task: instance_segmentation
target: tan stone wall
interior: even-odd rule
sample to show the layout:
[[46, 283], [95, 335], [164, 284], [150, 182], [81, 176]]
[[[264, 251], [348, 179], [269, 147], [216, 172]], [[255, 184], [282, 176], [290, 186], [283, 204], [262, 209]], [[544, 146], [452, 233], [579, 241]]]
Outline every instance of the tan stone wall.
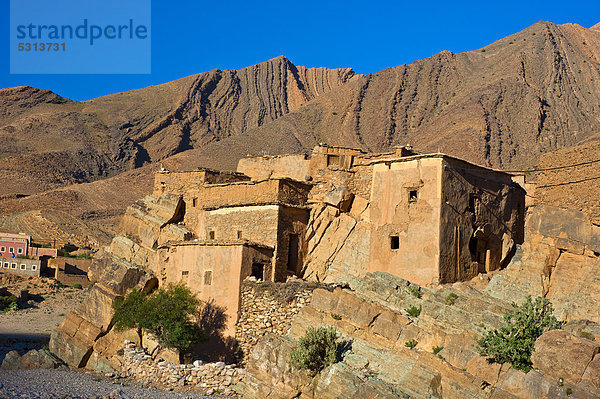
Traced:
[[507, 175], [477, 168], [463, 162], [447, 158], [443, 160], [444, 170], [442, 189], [443, 193], [440, 230], [440, 282], [452, 282], [470, 279], [481, 272], [493, 271], [501, 267], [503, 259], [514, 242], [521, 243], [523, 238], [525, 200], [525, 192]]
[[541, 169], [564, 167], [559, 169], [545, 170], [540, 171], [535, 174], [537, 181], [535, 193], [535, 203], [548, 205], [581, 211], [586, 213], [594, 224], [600, 225], [600, 142], [596, 141], [586, 144], [562, 149], [542, 155], [537, 166]]
[[[184, 283], [203, 301], [210, 302], [227, 316], [226, 327], [224, 335], [232, 337], [235, 333], [235, 327], [238, 317], [240, 298], [240, 282], [250, 275], [253, 259], [259, 259], [266, 262], [270, 261], [271, 251], [258, 249], [242, 245], [180, 245], [159, 249], [159, 254], [161, 269], [158, 274], [162, 284], [175, 283]], [[206, 271], [212, 272], [211, 284], [206, 284]]]
[[232, 207], [206, 211], [199, 217], [199, 221], [196, 232], [199, 239], [209, 239], [210, 230], [214, 232], [214, 239], [219, 240], [233, 240], [238, 239], [238, 232], [241, 232], [241, 238], [246, 239], [266, 245], [275, 247], [277, 243], [277, 235], [279, 212], [279, 205], [258, 205], [256, 206], [246, 206]]
[[242, 173], [248, 176], [253, 180], [261, 180], [271, 178], [289, 178], [302, 181], [306, 179], [309, 174], [309, 161], [305, 154], [290, 154], [292, 155], [268, 156], [260, 156], [243, 158], [238, 161], [237, 172]]
[[185, 191], [199, 187], [205, 184], [215, 184], [249, 180], [249, 177], [233, 172], [223, 172], [207, 169], [192, 171], [164, 171], [156, 173], [154, 182], [153, 195], [156, 199], [165, 193], [183, 194]]
[[[274, 204], [281, 203], [299, 205], [304, 205], [307, 201], [310, 185], [304, 183], [288, 180], [273, 179], [268, 180], [218, 185], [208, 185], [192, 190], [188, 190], [184, 195], [184, 200], [186, 204], [186, 211], [191, 213], [200, 212], [201, 209], [212, 209], [235, 206], [248, 205]], [[196, 198], [196, 207], [192, 206]], [[193, 209], [198, 208], [197, 212]]]
[[[425, 158], [389, 164], [374, 164], [370, 214], [371, 222], [371, 234], [369, 272], [383, 271], [419, 284], [430, 284], [439, 282], [438, 266], [439, 262], [439, 235], [442, 163], [440, 158]], [[417, 191], [417, 200], [413, 203], [409, 203], [409, 193], [412, 189]], [[397, 237], [399, 249], [391, 249], [391, 236]]]

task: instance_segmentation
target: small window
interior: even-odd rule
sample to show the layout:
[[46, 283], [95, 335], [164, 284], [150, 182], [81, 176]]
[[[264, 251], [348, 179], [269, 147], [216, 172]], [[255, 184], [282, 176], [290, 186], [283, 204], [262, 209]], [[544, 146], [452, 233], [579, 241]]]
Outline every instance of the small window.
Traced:
[[37, 265], [32, 265], [32, 270], [35, 271], [37, 270]]
[[192, 206], [195, 207], [197, 206], [197, 198], [193, 198], [192, 201]]
[[390, 236], [390, 247], [392, 250], [396, 250], [399, 249], [399, 236]]
[[7, 249], [3, 246], [1, 247], [0, 248], [0, 252], [5, 252], [6, 250]]
[[237, 231], [237, 237], [238, 239], [242, 239], [242, 231]]
[[475, 213], [476, 207], [477, 198], [475, 194], [471, 193], [469, 196], [469, 206], [468, 211], [472, 213]]
[[26, 270], [26, 264], [21, 264], [20, 266], [20, 270]]
[[210, 231], [209, 234], [209, 239], [214, 240], [215, 238], [215, 233], [214, 231]]
[[409, 194], [408, 199], [409, 203], [413, 203], [417, 202], [418, 194], [418, 190], [409, 190]]
[[211, 285], [212, 283], [212, 271], [210, 270], [208, 270], [204, 272], [204, 285]]
[[14, 253], [14, 248], [12, 247], [10, 247], [9, 250], [10, 253]]
[[4, 268], [9, 268], [9, 263], [7, 262], [4, 263]]
[[328, 155], [327, 158], [327, 166], [330, 167], [341, 167], [341, 157], [337, 155]]
[[23, 253], [23, 249], [22, 248], [18, 248], [17, 251], [18, 254], [22, 254]]
[[15, 263], [11, 263], [11, 269], [16, 269], [17, 268], [17, 264]]
[[182, 271], [182, 278], [184, 276], [188, 276], [189, 275], [189, 271]]

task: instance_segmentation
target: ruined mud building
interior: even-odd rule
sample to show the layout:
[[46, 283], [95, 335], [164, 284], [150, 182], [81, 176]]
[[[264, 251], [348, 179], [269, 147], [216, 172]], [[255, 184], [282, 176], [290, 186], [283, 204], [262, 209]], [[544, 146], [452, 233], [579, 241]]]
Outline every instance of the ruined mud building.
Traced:
[[498, 269], [506, 262], [514, 243], [523, 242], [524, 191], [511, 174], [485, 168], [442, 154], [417, 154], [409, 147], [401, 147], [390, 153], [369, 154], [357, 149], [318, 145], [310, 155], [257, 156], [240, 159], [236, 172], [222, 172], [206, 169], [180, 172], [163, 170], [156, 173], [153, 193], [129, 207], [121, 225], [122, 236], [115, 238], [111, 245], [111, 253], [152, 270], [162, 283], [183, 282], [202, 298], [224, 308], [233, 326], [238, 315], [240, 283], [251, 275], [260, 280], [284, 281], [290, 276], [331, 282], [361, 277], [368, 272], [383, 271], [423, 285], [455, 282], [469, 279], [480, 273]]

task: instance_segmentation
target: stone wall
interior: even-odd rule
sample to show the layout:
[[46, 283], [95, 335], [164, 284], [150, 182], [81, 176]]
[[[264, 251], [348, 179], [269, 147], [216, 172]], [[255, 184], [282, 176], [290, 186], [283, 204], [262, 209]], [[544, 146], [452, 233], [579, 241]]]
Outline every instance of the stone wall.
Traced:
[[324, 285], [300, 281], [294, 281], [286, 283], [255, 282], [246, 280], [241, 285], [241, 296], [240, 317], [236, 326], [236, 339], [239, 345], [240, 357], [243, 362], [258, 340], [267, 333], [282, 335], [286, 334], [291, 324], [292, 319], [296, 316], [299, 310], [310, 303], [313, 290]]
[[600, 225], [600, 142], [594, 141], [587, 144], [565, 148], [542, 155], [538, 163], [538, 169], [551, 169], [538, 171], [535, 176], [537, 181], [535, 193], [535, 203], [578, 210], [586, 213], [594, 224]]
[[305, 154], [291, 154], [289, 155], [263, 156], [259, 156], [243, 158], [238, 161], [237, 171], [248, 176], [253, 180], [261, 180], [271, 178], [289, 178], [301, 181], [306, 180], [309, 174], [308, 169], [310, 162]]
[[174, 364], [158, 357], [154, 359], [143, 350], [131, 342], [125, 341], [126, 345], [123, 351], [123, 360], [122, 375], [132, 377], [138, 380], [158, 385], [162, 387], [173, 388], [188, 386], [195, 387], [204, 394], [209, 395], [237, 396], [232, 388], [244, 378], [244, 370], [233, 365], [226, 365], [222, 362], [210, 363], [205, 363], [196, 360], [193, 364]]

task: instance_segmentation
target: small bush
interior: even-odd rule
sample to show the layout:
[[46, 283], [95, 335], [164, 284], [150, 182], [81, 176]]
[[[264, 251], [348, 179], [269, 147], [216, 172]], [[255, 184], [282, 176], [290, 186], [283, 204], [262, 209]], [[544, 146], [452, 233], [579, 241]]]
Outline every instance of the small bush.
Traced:
[[531, 357], [536, 339], [547, 331], [561, 328], [563, 324], [552, 315], [553, 309], [549, 301], [544, 298], [537, 298], [533, 302], [531, 296], [527, 296], [525, 302], [520, 306], [513, 303], [513, 310], [505, 313], [504, 318], [506, 326], [496, 330], [487, 332], [477, 342], [480, 355], [492, 357], [497, 363], [510, 362], [514, 368], [527, 372], [532, 368]]
[[295, 349], [290, 353], [290, 364], [298, 369], [307, 369], [311, 371], [313, 375], [316, 374], [329, 365], [336, 363], [340, 360], [336, 341], [340, 336], [333, 327], [325, 326], [318, 327], [309, 327], [304, 336], [300, 338], [299, 342]]
[[452, 292], [447, 295], [445, 299], [445, 304], [450, 306], [453, 305], [458, 298], [459, 296], [455, 293]]
[[405, 342], [405, 347], [412, 349], [416, 347], [418, 343], [416, 340], [412, 339], [410, 340]]
[[573, 392], [572, 391], [572, 388], [569, 387], [567, 388], [566, 389], [566, 393], [569, 397]]
[[1, 296], [0, 299], [0, 310], [2, 310], [5, 312], [18, 308], [17, 299], [14, 295], [9, 295], [11, 296]]
[[420, 315], [422, 308], [421, 306], [415, 307], [417, 306], [411, 305], [410, 307], [405, 309], [405, 310], [409, 315], [413, 317], [417, 317]]
[[421, 298], [422, 294], [421, 287], [412, 285], [408, 287], [410, 294], [416, 298]]
[[332, 313], [331, 316], [334, 320], [342, 320], [342, 316], [338, 314]]
[[592, 333], [585, 331], [581, 330], [578, 334], [580, 337], [593, 341], [595, 341], [595, 337]]
[[83, 289], [82, 285], [79, 283], [74, 283], [72, 287], [76, 289]]
[[436, 355], [444, 349], [444, 347], [442, 346], [437, 346], [432, 349], [433, 353], [434, 354]]

